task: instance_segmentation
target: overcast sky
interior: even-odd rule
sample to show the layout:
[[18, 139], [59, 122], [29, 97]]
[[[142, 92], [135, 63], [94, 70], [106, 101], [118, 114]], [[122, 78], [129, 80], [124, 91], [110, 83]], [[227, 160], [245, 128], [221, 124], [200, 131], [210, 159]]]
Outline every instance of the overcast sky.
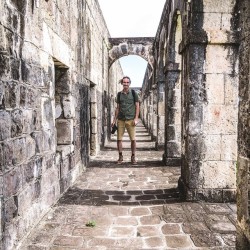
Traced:
[[[167, 0], [98, 0], [102, 10], [108, 29], [110, 33], [111, 37], [154, 37], [156, 34], [165, 2]], [[145, 60], [138, 56], [134, 56], [130, 56], [122, 57], [120, 60], [125, 76], [126, 75], [130, 76], [132, 81], [132, 86], [140, 87], [142, 83], [147, 64]]]

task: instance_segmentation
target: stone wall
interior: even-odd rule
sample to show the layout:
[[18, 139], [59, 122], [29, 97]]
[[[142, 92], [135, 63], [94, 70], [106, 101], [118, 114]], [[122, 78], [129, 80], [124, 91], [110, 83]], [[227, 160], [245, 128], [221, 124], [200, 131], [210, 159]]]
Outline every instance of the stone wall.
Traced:
[[82, 172], [88, 164], [90, 151], [97, 152], [101, 145], [106, 140], [107, 134], [104, 130], [107, 118], [107, 107], [102, 107], [104, 103], [115, 95], [116, 89], [112, 86], [123, 74], [119, 63], [115, 63], [110, 72], [108, 66], [108, 42], [109, 34], [96, 0], [83, 1], [79, 0], [62, 1], [48, 0], [33, 1], [27, 0], [0, 0], [1, 15], [0, 20], [0, 168], [0, 198], [1, 220], [0, 225], [1, 249], [14, 249], [20, 241], [48, 210], [51, 206]]

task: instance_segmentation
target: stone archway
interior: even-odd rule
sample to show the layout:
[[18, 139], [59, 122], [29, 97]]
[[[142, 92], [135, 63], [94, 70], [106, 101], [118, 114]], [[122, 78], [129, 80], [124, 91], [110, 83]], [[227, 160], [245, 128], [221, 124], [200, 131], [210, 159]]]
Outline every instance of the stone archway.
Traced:
[[124, 56], [131, 55], [137, 55], [145, 59], [151, 67], [153, 70], [154, 66], [153, 45], [154, 41], [154, 37], [138, 37], [134, 38], [133, 37], [129, 38], [109, 38], [110, 47], [109, 52], [109, 67], [112, 67], [111, 66], [115, 61]]

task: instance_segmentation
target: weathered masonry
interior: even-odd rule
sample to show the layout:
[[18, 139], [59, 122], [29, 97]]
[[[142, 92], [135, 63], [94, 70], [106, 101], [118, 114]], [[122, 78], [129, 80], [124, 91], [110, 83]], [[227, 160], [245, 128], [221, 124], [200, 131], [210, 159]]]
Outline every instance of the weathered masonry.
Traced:
[[78, 0], [63, 1], [43, 0], [0, 0], [1, 15], [0, 20], [0, 168], [0, 230], [1, 244], [0, 249], [15, 249], [19, 242], [39, 220], [49, 208], [74, 181], [88, 164], [90, 155], [96, 154], [107, 138], [109, 105], [109, 100], [117, 93], [117, 82], [122, 76], [122, 69], [117, 61], [108, 69], [108, 43], [109, 33], [98, 4], [95, 0], [82, 1]]
[[237, 241], [237, 249], [250, 249], [249, 199], [250, 167], [250, 125], [249, 121], [250, 83], [250, 4], [249, 0], [172, 0], [166, 1], [155, 38], [111, 38], [104, 20], [97, 0], [0, 0], [0, 174], [0, 249], [14, 249], [73, 182], [87, 168], [90, 156], [97, 154], [100, 149], [110, 137], [110, 123], [114, 110], [114, 101], [119, 85], [117, 84], [123, 75], [118, 59], [127, 55], [137, 55], [145, 59], [148, 63], [142, 88], [141, 118], [156, 141], [156, 147], [164, 149], [163, 159], [167, 167], [181, 166], [179, 186], [183, 199], [216, 202], [229, 202], [237, 200], [238, 216]]
[[[143, 100], [143, 121], [156, 139], [159, 146], [163, 145], [165, 150], [163, 158], [167, 166], [176, 165], [181, 165], [181, 177], [179, 181], [179, 187], [185, 200], [199, 200], [219, 202], [235, 201], [237, 190], [238, 213], [238, 236], [237, 245], [238, 249], [248, 249], [250, 236], [249, 213], [249, 152], [250, 148], [249, 127], [249, 15], [250, 1], [233, 1], [229, 0], [223, 1], [200, 0], [176, 1], [172, 0], [166, 2], [154, 44], [155, 67], [153, 71], [148, 67], [144, 81], [142, 94]], [[236, 171], [238, 185], [236, 188]], [[163, 140], [161, 134], [166, 134]]]

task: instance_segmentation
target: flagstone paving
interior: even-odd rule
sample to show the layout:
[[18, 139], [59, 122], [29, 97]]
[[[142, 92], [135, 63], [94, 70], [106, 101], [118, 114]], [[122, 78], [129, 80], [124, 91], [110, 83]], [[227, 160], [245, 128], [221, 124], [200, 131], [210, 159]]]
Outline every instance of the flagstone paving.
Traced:
[[180, 202], [177, 186], [178, 179], [180, 175], [180, 167], [172, 167], [164, 166], [162, 160], [163, 151], [155, 151], [155, 144], [142, 125], [137, 128], [137, 165], [130, 165], [130, 143], [126, 135], [124, 145], [124, 162], [120, 165], [115, 164], [118, 157], [116, 149], [115, 135], [98, 156], [92, 159], [86, 171], [62, 197], [44, 218], [18, 249], [27, 250], [55, 250], [114, 249], [191, 249], [223, 249], [228, 250], [235, 249], [236, 221], [236, 204], [221, 204], [197, 202]]

